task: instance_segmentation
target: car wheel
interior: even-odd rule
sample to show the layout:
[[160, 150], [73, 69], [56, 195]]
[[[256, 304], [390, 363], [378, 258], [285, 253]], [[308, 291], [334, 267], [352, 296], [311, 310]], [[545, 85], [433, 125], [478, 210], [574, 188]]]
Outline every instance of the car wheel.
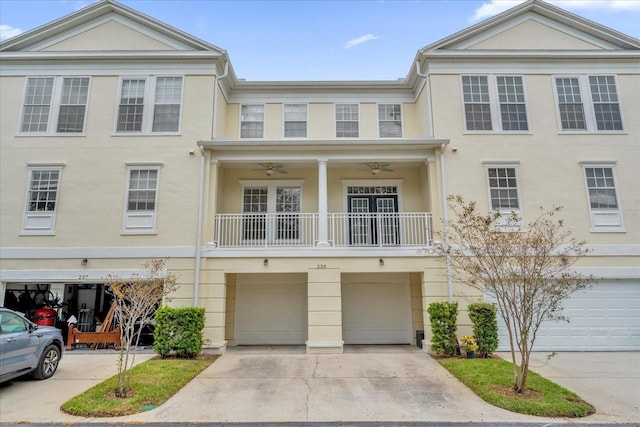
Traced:
[[33, 373], [33, 377], [40, 380], [50, 378], [54, 374], [57, 369], [60, 358], [60, 351], [57, 346], [53, 345], [49, 345], [45, 350], [41, 356], [38, 365], [36, 369]]

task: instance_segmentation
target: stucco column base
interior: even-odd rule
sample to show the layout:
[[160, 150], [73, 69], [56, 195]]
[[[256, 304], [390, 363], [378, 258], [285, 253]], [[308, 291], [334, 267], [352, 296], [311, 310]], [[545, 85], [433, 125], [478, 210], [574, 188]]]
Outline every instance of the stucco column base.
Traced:
[[336, 343], [314, 342], [306, 341], [306, 354], [342, 354], [343, 352], [344, 343], [343, 341]]
[[211, 343], [203, 345], [202, 353], [204, 354], [221, 355], [225, 353], [226, 351], [227, 345], [227, 341], [223, 341], [225, 342], [217, 343]]

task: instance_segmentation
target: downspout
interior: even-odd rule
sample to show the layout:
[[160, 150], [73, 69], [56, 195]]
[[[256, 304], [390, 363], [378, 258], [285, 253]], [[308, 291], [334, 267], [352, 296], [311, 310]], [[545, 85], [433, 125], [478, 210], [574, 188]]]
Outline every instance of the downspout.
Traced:
[[[449, 228], [446, 185], [445, 160], [444, 152], [445, 152], [446, 143], [442, 143], [440, 150], [440, 172], [443, 216], [444, 238], [444, 242], [445, 248], [449, 249], [449, 237], [448, 239]], [[419, 61], [416, 61], [416, 70], [417, 76], [425, 78], [427, 94], [429, 115], [429, 128], [431, 136], [435, 138], [434, 130], [432, 98], [430, 88], [430, 84], [429, 75], [421, 72]], [[450, 255], [447, 253], [445, 257], [445, 261], [447, 274], [448, 292], [448, 296], [449, 302], [453, 302], [453, 286], [451, 264]]]
[[[197, 231], [195, 259], [194, 292], [193, 299], [193, 306], [197, 308], [199, 300], [199, 294], [200, 276], [202, 252], [202, 236], [203, 220], [204, 198], [204, 184], [206, 164], [206, 157], [204, 147], [201, 145], [199, 146], [201, 155], [200, 170], [199, 195], [198, 204]], [[217, 117], [216, 113], [218, 86], [220, 80], [228, 75], [229, 62], [226, 60], [224, 70], [221, 76], [217, 77], [214, 86], [212, 114], [211, 141], [215, 138], [217, 127]]]

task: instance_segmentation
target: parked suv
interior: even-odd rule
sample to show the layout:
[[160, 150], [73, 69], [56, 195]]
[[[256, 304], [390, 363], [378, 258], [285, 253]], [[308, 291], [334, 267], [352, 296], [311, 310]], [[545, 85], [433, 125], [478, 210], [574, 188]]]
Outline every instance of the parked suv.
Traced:
[[29, 373], [37, 379], [46, 379], [52, 376], [55, 372], [61, 359], [63, 350], [63, 338], [60, 330], [50, 326], [39, 326], [31, 322], [17, 312], [4, 308], [0, 308], [0, 383]]

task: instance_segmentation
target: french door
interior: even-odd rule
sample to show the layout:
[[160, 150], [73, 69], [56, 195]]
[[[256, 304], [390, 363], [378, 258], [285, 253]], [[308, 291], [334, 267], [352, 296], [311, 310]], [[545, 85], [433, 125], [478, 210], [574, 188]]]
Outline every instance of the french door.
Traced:
[[300, 187], [294, 186], [270, 186], [245, 187], [243, 191], [243, 239], [249, 241], [263, 241], [270, 242], [288, 240], [298, 240], [300, 236]]
[[386, 246], [399, 244], [399, 223], [397, 214], [398, 210], [398, 200], [397, 195], [383, 195], [372, 194], [368, 195], [348, 195], [349, 213], [349, 244], [356, 246]]

